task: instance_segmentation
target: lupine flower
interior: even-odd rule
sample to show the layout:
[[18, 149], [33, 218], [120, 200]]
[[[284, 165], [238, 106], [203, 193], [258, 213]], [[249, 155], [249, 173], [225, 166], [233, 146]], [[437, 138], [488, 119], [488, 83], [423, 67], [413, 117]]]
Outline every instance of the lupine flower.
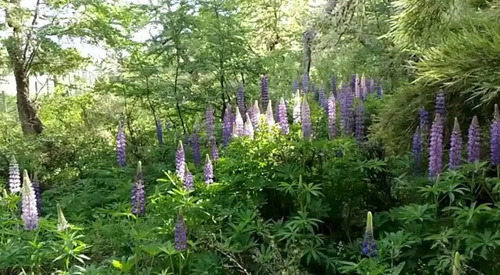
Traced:
[[365, 256], [372, 257], [376, 257], [378, 252], [378, 249], [377, 244], [374, 238], [373, 227], [372, 217], [372, 213], [368, 211], [367, 215], [366, 226], [364, 238], [362, 245], [362, 254]]
[[244, 135], [249, 137], [251, 139], [255, 138], [254, 137], [254, 129], [250, 118], [248, 114], [246, 114], [246, 121], [244, 127]]
[[213, 106], [208, 106], [207, 110], [206, 111], [206, 133], [209, 138], [214, 136], [214, 119], [215, 121], [214, 115], [214, 111], [212, 107]]
[[309, 75], [307, 74], [303, 74], [302, 77], [302, 90], [303, 94], [306, 94], [309, 90]]
[[70, 228], [70, 224], [67, 221], [64, 215], [60, 205], [61, 204], [57, 203], [56, 208], [57, 208], [58, 220], [57, 230], [59, 231], [63, 231], [69, 228]]
[[335, 96], [333, 97], [337, 97], [337, 78], [334, 74], [331, 79], [332, 79], [331, 82], [332, 94]]
[[435, 107], [436, 114], [437, 113], [440, 115], [441, 119], [445, 120], [446, 111], [445, 102], [445, 97], [443, 92], [441, 91], [437, 94], [436, 98]]
[[491, 141], [490, 140], [491, 154], [491, 161], [494, 166], [496, 166], [500, 165], [500, 114], [497, 103], [496, 105], [495, 103], [494, 118], [491, 125], [491, 131], [490, 135]]
[[420, 128], [422, 132], [427, 132], [430, 124], [429, 121], [429, 112], [427, 111], [423, 108], [419, 108], [419, 116]]
[[268, 83], [268, 79], [267, 76], [263, 75], [261, 79], [261, 97], [263, 109], [266, 109], [268, 105], [269, 99]]
[[210, 184], [214, 182], [214, 176], [213, 165], [208, 154], [206, 156], [206, 160], [204, 168], [204, 180], [206, 184]]
[[449, 160], [449, 165], [450, 169], [454, 169], [458, 168], [461, 159], [462, 147], [462, 140], [460, 128], [458, 121], [459, 120], [455, 117], [453, 130], [452, 132], [450, 145]]
[[159, 144], [162, 145], [163, 143], [163, 132], [162, 125], [161, 121], [157, 121], [156, 123], [156, 127], [157, 137]]
[[187, 249], [187, 230], [184, 219], [183, 215], [180, 213], [175, 224], [174, 233], [174, 246], [175, 250], [182, 251]]
[[124, 127], [122, 122], [120, 122], [118, 131], [116, 139], [116, 150], [117, 164], [122, 167], [126, 165], [126, 135]]
[[131, 202], [132, 206], [132, 213], [137, 216], [141, 216], [145, 214], [146, 198], [145, 196], [144, 183], [142, 171], [142, 165], [140, 160], [138, 164], [134, 182], [132, 190]]
[[192, 174], [189, 170], [186, 164], [185, 167], [185, 171], [183, 183], [183, 186], [185, 190], [194, 190], [194, 179]]
[[26, 230], [34, 230], [38, 228], [38, 219], [37, 202], [33, 188], [27, 172], [25, 169], [23, 172], [22, 203], [22, 218]]
[[182, 180], [184, 179], [185, 167], [186, 166], [185, 159], [185, 153], [183, 145], [181, 140], [179, 140], [178, 147], [176, 153], [176, 172], [179, 178]]
[[437, 113], [431, 128], [430, 140], [429, 161], [429, 179], [434, 180], [441, 173], [442, 169], [443, 140], [443, 129], [442, 120], [438, 112]]
[[328, 120], [329, 138], [333, 138], [337, 135], [336, 116], [336, 106], [335, 97], [332, 95], [328, 100], [327, 106]]
[[42, 204], [41, 197], [41, 190], [38, 178], [35, 172], [32, 183], [32, 185], [35, 195], [37, 208], [37, 212], [40, 217], [41, 215], [41, 208]]
[[301, 123], [301, 107], [302, 109], [301, 102], [301, 97], [299, 93], [296, 93], [294, 98], [293, 115], [293, 122], [294, 124]]
[[[243, 85], [241, 83], [238, 88], [237, 101], [240, 114], [245, 114], [247, 110], [246, 111], [245, 102], [245, 90]], [[245, 119], [244, 117], [243, 119]]]
[[275, 124], [275, 122], [273, 112], [271, 101], [269, 101], [269, 103], [267, 107], [266, 116], [266, 120], [268, 127], [268, 128], [270, 131]]
[[420, 172], [421, 167], [422, 155], [422, 136], [420, 131], [420, 127], [417, 127], [417, 128], [413, 136], [413, 154], [414, 160], [415, 172], [416, 174]]
[[295, 79], [292, 83], [292, 93], [295, 94], [296, 94], [298, 90], [299, 82], [296, 80]]
[[304, 99], [302, 103], [302, 111], [301, 109], [302, 115], [302, 130], [303, 138], [309, 140], [312, 138], [312, 129], [311, 118], [310, 109], [308, 103], [306, 99]]
[[354, 94], [348, 90], [348, 88], [346, 85], [342, 87], [339, 100], [340, 102], [340, 121], [342, 132], [346, 135], [352, 134], [353, 128], [353, 112]]
[[199, 141], [198, 130], [196, 126], [191, 137], [191, 145], [193, 152], [193, 159], [194, 163], [196, 166], [200, 166], [201, 164], [201, 150]]
[[208, 141], [210, 141], [210, 145], [211, 151], [210, 150], [211, 156], [211, 157], [214, 161], [218, 161], [219, 157], [218, 149], [215, 138], [213, 137]]
[[230, 105], [228, 104], [224, 114], [222, 131], [223, 131], [222, 135], [224, 148], [225, 146], [226, 148], [231, 139], [233, 128], [232, 116], [231, 109]]
[[452, 271], [452, 275], [460, 275], [462, 274], [461, 270], [462, 271], [460, 260], [460, 256], [459, 252], [455, 252], [453, 264]]
[[375, 86], [374, 79], [370, 78], [371, 79], [367, 79], [367, 85], [366, 83], [367, 89], [368, 94], [369, 94], [373, 93], [374, 87]]
[[380, 98], [383, 96], [383, 88], [381, 83], [379, 82], [378, 81], [377, 88], [377, 97]]
[[17, 193], [21, 191], [21, 179], [20, 175], [19, 166], [14, 156], [12, 156], [11, 159], [9, 166], [9, 188], [11, 193]]
[[261, 122], [261, 117], [259, 105], [257, 100], [256, 99], [253, 106], [251, 109], [250, 116], [254, 129], [257, 129]]
[[318, 101], [321, 107], [327, 112], [327, 100], [326, 96], [325, 91], [324, 89], [320, 89], [318, 95]]
[[244, 136], [244, 124], [243, 119], [238, 109], [236, 111], [235, 125], [234, 132], [234, 136], [236, 137], [240, 137]]
[[468, 161], [469, 163], [473, 163], [479, 161], [480, 157], [480, 129], [478, 121], [477, 116], [474, 116], [468, 130], [468, 142], [467, 146], [468, 152]]
[[355, 131], [355, 136], [357, 140], [358, 141], [362, 141], [364, 138], [364, 105], [362, 104], [360, 104], [356, 109]]
[[279, 115], [279, 123], [281, 127], [281, 133], [284, 134], [288, 134], [289, 132], [289, 128], [287, 112], [285, 102], [283, 98], [281, 98], [279, 103], [277, 112]]

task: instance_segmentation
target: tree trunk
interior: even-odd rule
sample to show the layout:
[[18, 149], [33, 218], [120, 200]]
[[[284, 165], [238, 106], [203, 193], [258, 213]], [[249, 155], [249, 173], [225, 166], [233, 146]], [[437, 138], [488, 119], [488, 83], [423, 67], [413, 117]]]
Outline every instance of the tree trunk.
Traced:
[[16, 82], [17, 98], [17, 105], [19, 117], [21, 124], [22, 130], [24, 134], [40, 134], [43, 130], [43, 125], [40, 119], [38, 118], [37, 111], [29, 98], [29, 78], [22, 65], [20, 69], [19, 66], [15, 66], [14, 73]]
[[315, 31], [311, 29], [307, 29], [303, 34], [303, 42], [304, 66], [304, 72], [303, 70], [304, 75], [309, 75], [309, 73], [311, 65], [311, 56], [312, 52], [311, 47], [312, 40], [314, 39], [315, 35]]

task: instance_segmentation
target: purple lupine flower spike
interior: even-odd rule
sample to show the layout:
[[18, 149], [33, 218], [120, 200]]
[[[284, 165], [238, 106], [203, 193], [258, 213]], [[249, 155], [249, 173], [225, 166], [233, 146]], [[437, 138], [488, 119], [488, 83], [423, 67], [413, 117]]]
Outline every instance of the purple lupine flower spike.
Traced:
[[332, 95], [328, 100], [327, 107], [328, 119], [328, 123], [329, 135], [330, 139], [334, 138], [337, 134], [336, 117], [336, 106], [335, 97]]
[[249, 137], [251, 139], [255, 138], [254, 137], [254, 129], [250, 118], [248, 114], [246, 114], [246, 121], [244, 127], [244, 135]]
[[413, 153], [415, 173], [417, 174], [419, 173], [421, 169], [422, 159], [422, 136], [420, 131], [420, 127], [417, 127], [417, 128], [413, 136]]
[[445, 92], [441, 91], [437, 94], [436, 98], [435, 107], [436, 114], [437, 113], [440, 115], [441, 119], [445, 120], [446, 111], [445, 102], [445, 98], [444, 93]]
[[279, 113], [279, 123], [281, 127], [281, 133], [284, 134], [288, 134], [289, 132], [289, 128], [287, 112], [286, 106], [285, 102], [283, 98], [281, 98], [278, 107], [277, 113]]
[[443, 127], [442, 120], [438, 112], [432, 124], [430, 138], [429, 161], [429, 178], [434, 181], [442, 171], [442, 166], [443, 144]]
[[367, 216], [366, 226], [364, 238], [362, 245], [362, 253], [364, 256], [371, 257], [376, 257], [378, 252], [378, 249], [377, 244], [374, 238], [373, 227], [373, 222], [372, 213], [368, 211]]
[[332, 77], [331, 83], [331, 87], [332, 93], [334, 97], [337, 97], [337, 78], [334, 74]]
[[275, 123], [273, 111], [271, 101], [269, 101], [269, 103], [267, 107], [266, 116], [266, 122], [268, 126], [268, 129], [271, 130], [273, 126], [274, 128]]
[[379, 81], [377, 85], [377, 96], [378, 98], [382, 98], [383, 94], [383, 88], [381, 82]]
[[302, 93], [304, 94], [308, 93], [309, 89], [309, 75], [307, 74], [303, 74], [302, 77]]
[[458, 121], [459, 120], [455, 117], [453, 130], [452, 132], [450, 145], [449, 160], [449, 165], [450, 169], [457, 169], [459, 166], [461, 158], [462, 148], [462, 140], [460, 128]]
[[292, 93], [295, 94], [296, 94], [298, 90], [299, 84], [298, 80], [294, 80], [292, 83]]
[[232, 116], [231, 109], [230, 105], [228, 103], [224, 116], [223, 121], [223, 125], [222, 129], [223, 133], [222, 132], [223, 143], [224, 147], [227, 147], [231, 139], [233, 128]]
[[208, 106], [206, 112], [206, 133], [208, 138], [213, 137], [214, 135], [214, 126], [215, 126], [214, 122], [215, 120], [213, 107], [212, 106]]
[[279, 100], [276, 104], [274, 111], [275, 110], [276, 110], [275, 115], [275, 122], [278, 123], [279, 123], [280, 119], [279, 106]]
[[348, 86], [344, 85], [340, 94], [340, 99], [339, 97], [340, 105], [340, 119], [342, 132], [346, 135], [352, 134], [353, 128], [353, 113], [354, 93], [350, 92]]
[[478, 121], [477, 116], [474, 116], [468, 130], [468, 141], [467, 145], [468, 153], [468, 162], [471, 163], [478, 162], [480, 158], [480, 129]]
[[236, 111], [236, 115], [234, 124], [233, 135], [235, 137], [240, 137], [244, 136], [244, 124], [243, 119], [238, 109]]
[[194, 163], [196, 166], [200, 166], [201, 164], [201, 152], [198, 134], [198, 130], [196, 126], [191, 137], [191, 145], [193, 152], [193, 159]]
[[325, 91], [324, 89], [320, 89], [318, 93], [318, 101], [320, 106], [327, 112], [327, 100], [326, 96]]
[[250, 118], [252, 122], [254, 129], [257, 129], [259, 126], [261, 122], [261, 115], [259, 106], [257, 100], [255, 100], [252, 110], [252, 111], [250, 114]]
[[[237, 97], [238, 106], [240, 114], [245, 114], [247, 111], [245, 105], [245, 90], [243, 84], [240, 84], [238, 88], [238, 92]], [[243, 119], [245, 120], [244, 116]]]
[[293, 110], [292, 115], [293, 113], [293, 122], [294, 124], [301, 123], [301, 107], [302, 109], [301, 102], [301, 98], [300, 93], [296, 93], [294, 99], [294, 103]]
[[17, 193], [21, 191], [21, 179], [20, 175], [19, 166], [14, 156], [12, 156], [9, 165], [9, 189], [11, 193]]
[[175, 162], [176, 166], [176, 173], [181, 180], [185, 179], [184, 178], [185, 168], [186, 165], [185, 160], [185, 153], [182, 141], [180, 140], [179, 139], [178, 147], [176, 153], [176, 158]]
[[496, 105], [495, 103], [494, 110], [494, 118], [491, 125], [491, 130], [490, 137], [491, 161], [492, 165], [496, 166], [500, 166], [500, 114], [497, 103]]
[[185, 171], [183, 183], [183, 186], [185, 190], [194, 190], [194, 179], [192, 174], [189, 170], [187, 165], [185, 165]]
[[214, 176], [213, 165], [208, 154], [206, 156], [206, 160], [204, 168], [204, 182], [207, 184], [212, 184], [214, 181]]
[[364, 105], [361, 103], [356, 109], [355, 131], [355, 136], [357, 141], [359, 142], [364, 140]]
[[263, 75], [261, 79], [261, 97], [262, 105], [263, 109], [266, 109], [268, 105], [269, 99], [268, 83], [268, 79], [266, 75]]
[[121, 122], [120, 121], [118, 131], [116, 139], [116, 150], [117, 164], [122, 167], [126, 165], [126, 135], [123, 123]]
[[312, 136], [312, 127], [310, 109], [309, 105], [306, 99], [304, 99], [302, 103], [302, 111], [301, 109], [302, 115], [302, 130], [303, 138], [307, 140], [311, 140]]
[[38, 178], [36, 174], [37, 173], [35, 173], [33, 178], [32, 185], [35, 195], [36, 200], [37, 212], [40, 217], [41, 215], [41, 209], [42, 205], [41, 196], [41, 190]]
[[180, 213], [175, 224], [174, 231], [174, 249], [178, 251], [182, 251], [187, 250], [187, 230], [183, 215]]
[[219, 157], [218, 148], [216, 142], [215, 137], [211, 137], [210, 140], [210, 144], [211, 152], [210, 150], [211, 156], [211, 157], [215, 162], [218, 161]]
[[34, 230], [38, 228], [38, 219], [37, 202], [35, 194], [30, 180], [28, 174], [26, 170], [24, 170], [23, 173], [22, 201], [22, 218], [26, 230]]
[[133, 186], [132, 191], [131, 201], [132, 207], [132, 213], [137, 216], [141, 216], [145, 214], [146, 199], [145, 195], [144, 184], [141, 161], [139, 161], [137, 167], [137, 169]]
[[156, 127], [158, 143], [161, 145], [163, 144], [163, 129], [161, 121], [157, 121], [156, 123]]
[[430, 124], [429, 121], [429, 112], [427, 111], [423, 108], [419, 108], [419, 116], [420, 128], [423, 133], [427, 132]]

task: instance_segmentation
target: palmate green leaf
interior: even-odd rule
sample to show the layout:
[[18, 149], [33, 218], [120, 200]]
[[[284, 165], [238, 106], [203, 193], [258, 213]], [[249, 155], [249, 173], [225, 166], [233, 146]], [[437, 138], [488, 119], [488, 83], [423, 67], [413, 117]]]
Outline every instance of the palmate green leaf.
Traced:
[[475, 234], [471, 236], [467, 234], [467, 238], [465, 239], [467, 251], [469, 256], [473, 257], [476, 253], [478, 251], [479, 256], [486, 260], [488, 259], [489, 254], [497, 249], [500, 245], [500, 232], [492, 232], [488, 230], [484, 232], [475, 232]]
[[483, 203], [476, 207], [477, 202], [473, 202], [470, 206], [463, 206], [455, 207], [451, 206], [443, 209], [443, 212], [450, 212], [450, 215], [455, 218], [457, 224], [462, 225], [469, 225], [474, 218], [480, 215], [488, 212], [492, 210], [489, 203]]

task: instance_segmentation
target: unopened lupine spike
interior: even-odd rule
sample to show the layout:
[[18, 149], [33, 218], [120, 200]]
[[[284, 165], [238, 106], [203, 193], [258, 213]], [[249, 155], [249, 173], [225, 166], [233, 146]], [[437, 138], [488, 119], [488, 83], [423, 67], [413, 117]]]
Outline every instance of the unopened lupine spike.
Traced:
[[118, 131], [116, 139], [116, 150], [117, 164], [122, 167], [126, 165], [126, 135], [123, 123], [121, 122], [120, 121]]
[[268, 79], [266, 75], [263, 75], [261, 79], [261, 95], [262, 105], [263, 109], [266, 109], [268, 105], [269, 99], [269, 94]]
[[142, 165], [141, 161], [139, 161], [137, 167], [137, 169], [133, 186], [132, 191], [132, 199], [131, 197], [132, 205], [132, 213], [137, 216], [141, 216], [145, 214], [145, 211], [146, 201], [144, 183], [142, 169]]
[[206, 184], [210, 184], [214, 182], [214, 176], [213, 165], [208, 154], [207, 153], [204, 169], [204, 180]]
[[200, 166], [201, 164], [201, 150], [199, 140], [198, 131], [196, 126], [191, 137], [191, 145], [193, 152], [193, 161], [196, 166]]
[[185, 167], [185, 171], [184, 175], [183, 186], [185, 190], [194, 190], [194, 179], [192, 174], [189, 170], [186, 164]]
[[459, 120], [455, 117], [453, 130], [452, 132], [450, 145], [449, 160], [449, 165], [450, 169], [457, 169], [459, 166], [461, 158], [462, 148], [462, 140], [460, 128], [458, 121]]
[[60, 205], [61, 204], [57, 203], [56, 208], [57, 208], [58, 220], [58, 226], [57, 224], [58, 231], [63, 231], [69, 228], [70, 228], [70, 224], [67, 221], [64, 215]]
[[468, 136], [467, 148], [468, 156], [468, 162], [471, 163], [478, 162], [480, 158], [480, 127], [478, 121], [477, 116], [474, 116], [471, 123], [469, 127]]
[[[244, 114], [247, 112], [245, 104], [245, 90], [243, 84], [240, 84], [238, 87], [237, 101], [240, 114]], [[243, 119], [245, 120], [244, 116]]]
[[38, 178], [36, 174], [36, 172], [33, 177], [32, 185], [34, 190], [37, 203], [37, 207], [38, 215], [41, 216], [42, 201], [41, 200], [41, 190]]
[[337, 134], [336, 115], [336, 105], [335, 96], [332, 95], [328, 100], [327, 107], [328, 119], [329, 135], [330, 139], [334, 138]]
[[459, 252], [455, 252], [454, 258], [453, 260], [452, 275], [460, 275], [462, 274], [462, 270], [460, 260], [460, 256]]
[[414, 168], [416, 174], [420, 173], [421, 168], [422, 156], [422, 136], [420, 131], [420, 127], [417, 127], [413, 137], [413, 148]]
[[209, 138], [214, 136], [214, 122], [215, 120], [213, 107], [212, 106], [208, 106], [206, 112], [206, 122], [205, 120], [206, 126], [206, 133]]
[[21, 180], [19, 166], [15, 157], [13, 155], [10, 160], [9, 167], [9, 189], [11, 193], [17, 193], [21, 191]]
[[435, 180], [442, 171], [442, 166], [443, 144], [443, 123], [439, 113], [437, 113], [431, 128], [430, 140], [429, 159], [429, 175], [428, 175], [431, 180]]
[[266, 120], [268, 127], [269, 131], [273, 126], [274, 128], [275, 123], [271, 100], [269, 100], [269, 104], [267, 106], [266, 116]]
[[293, 115], [293, 122], [294, 124], [301, 123], [301, 107], [302, 109], [301, 102], [301, 98], [300, 93], [296, 93], [294, 97]]
[[302, 103], [302, 110], [301, 108], [302, 116], [302, 131], [303, 139], [310, 140], [311, 140], [312, 136], [312, 127], [310, 110], [308, 102], [304, 99]]
[[23, 219], [25, 229], [29, 231], [34, 230], [38, 228], [38, 218], [37, 203], [35, 195], [30, 179], [26, 170], [24, 170], [23, 173], [22, 201], [22, 221]]
[[491, 160], [492, 165], [496, 166], [500, 166], [500, 114], [497, 103], [496, 105], [495, 103], [494, 112], [494, 118], [491, 124], [490, 140]]
[[182, 251], [187, 250], [187, 230], [184, 218], [182, 214], [183, 213], [180, 213], [175, 224], [174, 231], [174, 249], [178, 251]]
[[367, 214], [366, 227], [364, 239], [362, 245], [362, 253], [364, 256], [371, 257], [376, 257], [378, 253], [378, 249], [377, 244], [374, 238], [372, 213], [368, 212]]
[[284, 134], [288, 134], [289, 132], [289, 128], [287, 112], [286, 106], [285, 102], [283, 98], [281, 98], [279, 103], [277, 113], [279, 113], [279, 122], [281, 129], [281, 133]]
[[246, 117], [246, 121], [244, 127], [244, 135], [249, 137], [251, 139], [255, 138], [254, 137], [254, 129], [250, 118], [247, 112]]
[[185, 153], [182, 141], [180, 140], [179, 139], [178, 147], [176, 151], [176, 158], [175, 162], [176, 166], [176, 172], [179, 178], [182, 180], [184, 179], [185, 167]]

